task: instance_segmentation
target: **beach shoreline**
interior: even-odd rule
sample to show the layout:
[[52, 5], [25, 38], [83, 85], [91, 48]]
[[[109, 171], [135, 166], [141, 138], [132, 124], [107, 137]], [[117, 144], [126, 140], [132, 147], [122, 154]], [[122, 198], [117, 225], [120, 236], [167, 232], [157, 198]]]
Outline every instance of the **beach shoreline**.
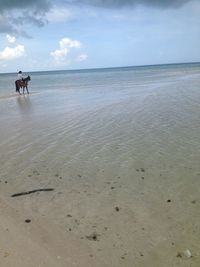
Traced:
[[195, 68], [194, 75], [178, 69], [167, 70], [150, 69], [143, 72], [128, 69], [119, 73], [119, 69], [111, 72], [76, 73], [77, 81], [61, 73], [62, 79], [52, 79], [65, 81], [61, 84], [51, 84], [41, 91], [36, 82], [42, 79], [39, 75], [32, 79], [33, 87], [30, 95], [6, 98], [1, 101], [0, 109], [1, 115], [0, 149], [1, 153], [0, 190], [1, 219], [0, 224], [0, 247], [1, 267], [37, 267], [65, 266], [90, 267], [152, 267], [187, 266], [200, 267], [199, 249], [200, 243], [198, 237], [200, 233], [199, 222], [199, 175], [200, 126], [199, 87], [200, 77]]

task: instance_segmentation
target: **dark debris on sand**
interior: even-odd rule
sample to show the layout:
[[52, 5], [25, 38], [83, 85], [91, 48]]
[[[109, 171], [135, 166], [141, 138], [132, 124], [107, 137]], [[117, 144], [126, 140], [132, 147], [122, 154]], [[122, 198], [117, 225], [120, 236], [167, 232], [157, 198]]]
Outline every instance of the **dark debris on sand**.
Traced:
[[44, 188], [42, 189], [37, 189], [24, 192], [18, 193], [11, 195], [11, 197], [17, 197], [30, 194], [43, 191], [54, 191], [54, 188]]
[[100, 235], [95, 232], [94, 232], [88, 236], [86, 236], [87, 239], [91, 241], [99, 241], [99, 237]]

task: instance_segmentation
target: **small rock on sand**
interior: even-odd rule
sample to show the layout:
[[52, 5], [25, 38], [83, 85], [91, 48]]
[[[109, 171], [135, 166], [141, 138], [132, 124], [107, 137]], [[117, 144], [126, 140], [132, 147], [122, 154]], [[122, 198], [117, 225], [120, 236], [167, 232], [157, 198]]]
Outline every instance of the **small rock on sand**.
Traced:
[[87, 239], [91, 241], [99, 241], [99, 239], [98, 239], [100, 235], [95, 232], [94, 232], [88, 236], [86, 236]]

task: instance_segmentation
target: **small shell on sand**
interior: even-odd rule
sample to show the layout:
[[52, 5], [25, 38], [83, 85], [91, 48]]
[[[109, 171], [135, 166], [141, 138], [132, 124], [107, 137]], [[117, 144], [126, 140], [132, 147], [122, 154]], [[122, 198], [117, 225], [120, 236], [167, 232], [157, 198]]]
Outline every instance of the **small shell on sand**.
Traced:
[[192, 258], [192, 254], [190, 250], [188, 249], [187, 249], [183, 252], [179, 252], [177, 253], [177, 257], [181, 258], [184, 257], [190, 259], [188, 258]]
[[185, 253], [183, 253], [186, 258], [191, 258], [192, 256], [192, 254], [190, 250], [188, 249], [183, 252]]

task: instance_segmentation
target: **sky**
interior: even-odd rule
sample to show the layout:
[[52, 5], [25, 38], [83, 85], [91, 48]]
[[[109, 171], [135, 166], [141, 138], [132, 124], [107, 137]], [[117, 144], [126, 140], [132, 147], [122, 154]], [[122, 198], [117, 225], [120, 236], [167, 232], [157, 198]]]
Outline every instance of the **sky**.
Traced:
[[147, 65], [192, 62], [200, 62], [200, 0], [60, 0], [56, 1], [46, 0], [0, 0], [0, 73], [24, 71], [62, 70], [96, 68]]

